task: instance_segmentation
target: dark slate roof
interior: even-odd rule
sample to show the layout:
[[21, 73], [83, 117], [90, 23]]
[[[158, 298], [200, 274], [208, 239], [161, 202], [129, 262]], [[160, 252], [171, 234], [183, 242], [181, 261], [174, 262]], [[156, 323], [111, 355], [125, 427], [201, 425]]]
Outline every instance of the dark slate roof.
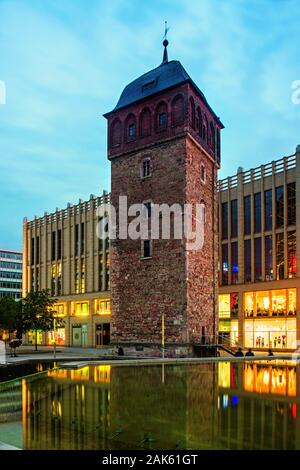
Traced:
[[[202, 92], [195, 84], [179, 61], [174, 60], [172, 61], [163, 63], [156, 68], [144, 74], [126, 86], [123, 91], [116, 106], [112, 112], [116, 111], [127, 106], [178, 85], [188, 82], [192, 84], [199, 94], [204, 102], [211, 111], [218, 121], [219, 119], [215, 114], [208, 104]], [[108, 113], [103, 116], [106, 116], [111, 113]]]

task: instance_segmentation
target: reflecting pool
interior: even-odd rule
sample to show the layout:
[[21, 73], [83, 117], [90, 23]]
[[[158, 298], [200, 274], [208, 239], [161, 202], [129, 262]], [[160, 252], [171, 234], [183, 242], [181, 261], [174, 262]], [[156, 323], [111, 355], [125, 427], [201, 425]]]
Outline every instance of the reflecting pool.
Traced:
[[[268, 363], [264, 361], [249, 363], [220, 362], [183, 366], [166, 365], [138, 366], [101, 365], [84, 367], [78, 370], [60, 369], [49, 370], [36, 378], [29, 377], [22, 380], [21, 396], [22, 408], [21, 419], [12, 424], [21, 431], [23, 449], [268, 449], [300, 449], [300, 405], [298, 396], [300, 388], [300, 367], [287, 362], [272, 361]], [[3, 435], [6, 424], [0, 426], [0, 440], [5, 441]]]

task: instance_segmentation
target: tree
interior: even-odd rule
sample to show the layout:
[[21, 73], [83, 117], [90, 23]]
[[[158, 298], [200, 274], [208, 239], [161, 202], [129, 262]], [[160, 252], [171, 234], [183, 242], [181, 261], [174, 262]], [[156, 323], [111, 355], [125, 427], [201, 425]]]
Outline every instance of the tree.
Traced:
[[45, 290], [28, 293], [26, 297], [22, 299], [22, 308], [20, 309], [17, 328], [19, 334], [25, 333], [31, 330], [35, 330], [35, 349], [37, 352], [37, 346], [38, 330], [47, 331], [53, 330], [55, 321], [56, 321], [57, 326], [61, 326], [62, 320], [54, 318], [56, 312], [54, 306], [56, 299], [52, 299], [48, 290]]
[[10, 333], [16, 329], [16, 325], [19, 307], [18, 302], [14, 298], [7, 296], [0, 298], [0, 329], [8, 331]]

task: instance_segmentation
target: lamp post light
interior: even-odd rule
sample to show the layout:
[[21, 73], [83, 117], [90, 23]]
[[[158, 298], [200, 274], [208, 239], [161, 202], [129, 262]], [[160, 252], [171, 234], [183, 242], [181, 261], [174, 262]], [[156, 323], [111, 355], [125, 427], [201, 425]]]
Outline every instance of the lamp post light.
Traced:
[[54, 359], [56, 359], [56, 318], [54, 318], [53, 326], [54, 330]]

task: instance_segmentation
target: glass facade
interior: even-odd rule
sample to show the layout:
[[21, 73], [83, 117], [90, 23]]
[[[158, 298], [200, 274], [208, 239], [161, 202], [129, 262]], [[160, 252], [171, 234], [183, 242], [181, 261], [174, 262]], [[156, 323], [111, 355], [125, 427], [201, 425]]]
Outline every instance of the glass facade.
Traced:
[[277, 233], [276, 236], [276, 280], [280, 280], [284, 279], [284, 233]]
[[261, 232], [261, 194], [260, 192], [254, 194], [254, 232], [257, 233]]
[[13, 298], [18, 299], [22, 297], [22, 254], [17, 252], [13, 252], [2, 250], [0, 250], [0, 298], [8, 296]]
[[222, 284], [224, 285], [228, 285], [228, 244], [226, 243], [227, 244], [222, 244]]
[[227, 239], [228, 237], [228, 203], [226, 202], [224, 203], [222, 203], [222, 239]]
[[232, 238], [237, 237], [237, 233], [238, 217], [238, 210], [237, 199], [233, 199], [235, 200], [231, 200], [231, 236]]
[[271, 317], [296, 316], [296, 291], [295, 287], [290, 289], [281, 289], [252, 292], [248, 292], [244, 293], [244, 313], [245, 317]]
[[220, 341], [222, 342], [230, 340], [230, 344], [237, 344], [238, 340], [238, 322], [236, 319], [238, 316], [238, 293], [231, 293], [229, 294], [223, 294], [219, 295], [218, 301], [219, 315], [219, 329]]
[[287, 220], [288, 225], [295, 225], [296, 223], [296, 184], [294, 181], [293, 183], [289, 183], [287, 186], [287, 202], [288, 218], [288, 222]]
[[262, 349], [266, 348], [277, 349], [296, 349], [296, 319], [283, 319], [246, 320], [244, 324], [244, 343], [245, 347]]
[[231, 245], [231, 284], [237, 284], [238, 282], [238, 242], [232, 242]]
[[267, 231], [272, 230], [272, 190], [268, 190], [264, 192], [265, 213], [265, 230]]
[[254, 239], [254, 265], [255, 281], [262, 281], [262, 252], [261, 241], [261, 237], [259, 237]]
[[251, 259], [251, 241], [252, 240], [248, 239], [244, 241], [244, 281], [247, 282], [251, 282], [251, 264], [252, 266]]
[[245, 196], [244, 199], [244, 234], [246, 235], [250, 235], [251, 231], [251, 196]]
[[287, 233], [288, 253], [288, 277], [291, 278], [295, 277], [297, 273], [296, 256], [296, 231], [291, 231]]
[[272, 239], [272, 235], [269, 235], [265, 237], [265, 281], [269, 281], [273, 280], [273, 252]]
[[284, 222], [284, 193], [283, 186], [281, 186], [276, 188], [275, 192], [276, 198], [276, 228], [279, 228], [283, 226]]

